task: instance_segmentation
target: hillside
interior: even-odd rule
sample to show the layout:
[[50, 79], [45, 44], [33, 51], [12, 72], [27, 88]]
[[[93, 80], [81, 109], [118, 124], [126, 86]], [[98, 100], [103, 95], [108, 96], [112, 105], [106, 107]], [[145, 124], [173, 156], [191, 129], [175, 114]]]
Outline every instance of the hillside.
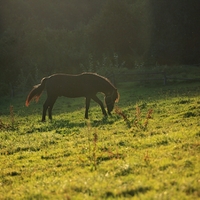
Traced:
[[40, 122], [41, 118], [42, 104], [45, 98], [45, 93], [38, 104], [32, 104], [27, 109], [24, 105], [25, 97], [19, 97], [11, 100], [7, 98], [0, 99], [1, 103], [0, 132], [0, 158], [1, 162], [0, 183], [0, 193], [1, 199], [130, 199], [178, 199], [200, 199], [200, 160], [199, 156], [200, 150], [199, 138], [200, 134], [200, 87], [198, 83], [172, 83], [165, 86], [149, 84], [147, 88], [144, 84], [132, 83], [120, 83], [118, 86], [121, 98], [112, 117], [103, 118], [99, 107], [93, 102], [90, 112], [90, 120], [84, 120], [84, 100], [60, 98], [57, 102], [53, 111], [54, 118], [52, 122], [48, 121], [44, 123]]

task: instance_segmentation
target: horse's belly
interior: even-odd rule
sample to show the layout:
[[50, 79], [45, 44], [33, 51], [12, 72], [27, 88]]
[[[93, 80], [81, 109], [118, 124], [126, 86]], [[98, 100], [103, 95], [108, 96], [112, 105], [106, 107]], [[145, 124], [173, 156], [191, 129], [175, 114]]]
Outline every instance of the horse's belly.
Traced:
[[83, 97], [87, 96], [85, 91], [81, 90], [83, 91], [79, 90], [73, 90], [69, 89], [71, 90], [63, 90], [60, 94], [59, 96], [62, 96], [70, 98], [74, 98]]

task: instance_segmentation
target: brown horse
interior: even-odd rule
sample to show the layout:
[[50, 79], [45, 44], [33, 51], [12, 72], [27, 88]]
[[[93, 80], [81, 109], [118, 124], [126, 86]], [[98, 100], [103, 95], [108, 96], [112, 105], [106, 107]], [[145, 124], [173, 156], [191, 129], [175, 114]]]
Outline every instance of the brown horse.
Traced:
[[43, 110], [42, 121], [45, 121], [46, 112], [48, 108], [49, 119], [52, 120], [52, 109], [56, 100], [59, 96], [63, 96], [71, 98], [84, 97], [86, 98], [85, 118], [89, 119], [88, 118], [88, 112], [90, 104], [91, 99], [100, 105], [103, 115], [107, 117], [107, 113], [101, 100], [96, 96], [98, 92], [104, 93], [105, 97], [105, 102], [109, 116], [114, 107], [114, 103], [119, 100], [119, 95], [117, 90], [110, 81], [106, 78], [97, 74], [91, 73], [81, 73], [83, 74], [76, 75], [60, 74], [56, 74], [46, 77], [41, 80], [41, 83], [33, 87], [26, 100], [26, 106], [29, 106], [31, 100], [35, 99], [37, 103], [43, 91], [46, 87], [47, 94], [47, 98], [43, 106]]

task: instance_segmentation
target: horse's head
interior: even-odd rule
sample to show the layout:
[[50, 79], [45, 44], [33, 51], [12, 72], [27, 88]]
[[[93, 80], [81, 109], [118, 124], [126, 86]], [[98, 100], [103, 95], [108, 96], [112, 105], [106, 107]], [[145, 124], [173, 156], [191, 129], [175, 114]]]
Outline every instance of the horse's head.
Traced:
[[112, 93], [108, 93], [105, 97], [105, 101], [107, 108], [109, 116], [110, 114], [111, 116], [111, 113], [114, 107], [115, 102], [118, 102], [119, 98], [119, 94], [116, 88]]

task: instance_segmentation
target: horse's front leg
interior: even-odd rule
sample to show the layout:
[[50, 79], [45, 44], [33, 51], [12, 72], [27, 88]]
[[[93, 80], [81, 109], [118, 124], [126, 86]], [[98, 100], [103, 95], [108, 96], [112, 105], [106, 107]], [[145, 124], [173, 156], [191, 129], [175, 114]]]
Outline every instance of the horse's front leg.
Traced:
[[58, 97], [51, 97], [50, 102], [49, 100], [48, 114], [50, 120], [52, 120], [52, 110], [54, 105], [57, 98]]
[[88, 119], [88, 113], [91, 99], [92, 98], [86, 97], [86, 101], [85, 110], [85, 118]]
[[95, 102], [99, 104], [102, 110], [103, 115], [106, 116], [107, 116], [107, 113], [101, 100], [96, 96], [92, 97], [92, 98]]
[[47, 99], [43, 105], [43, 109], [42, 120], [40, 121], [44, 122], [46, 117], [46, 112], [48, 108], [48, 101]]

